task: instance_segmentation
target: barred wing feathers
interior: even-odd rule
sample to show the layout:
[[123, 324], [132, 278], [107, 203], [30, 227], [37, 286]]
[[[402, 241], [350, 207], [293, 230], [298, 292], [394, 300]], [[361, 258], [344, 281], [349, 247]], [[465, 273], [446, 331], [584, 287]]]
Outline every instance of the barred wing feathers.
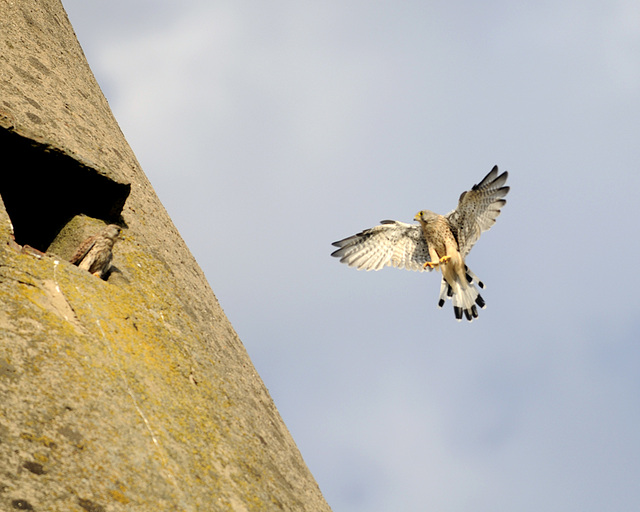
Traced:
[[465, 258], [482, 233], [490, 228], [495, 223], [496, 219], [501, 213], [501, 209], [506, 203], [505, 197], [509, 191], [509, 187], [505, 185], [508, 175], [508, 171], [498, 175], [498, 167], [494, 166], [481, 182], [473, 186], [472, 189], [461, 194], [457, 208], [445, 216], [448, 220], [452, 231], [458, 242], [460, 254]]
[[75, 265], [79, 265], [79, 264], [88, 254], [95, 244], [98, 237], [98, 235], [94, 235], [84, 240], [84, 241], [77, 250], [75, 254], [71, 257], [70, 262]]
[[341, 262], [361, 270], [378, 270], [386, 266], [390, 266], [416, 271], [431, 270], [424, 268], [424, 264], [430, 260], [428, 249], [419, 225], [390, 220], [383, 220], [381, 224], [339, 241], [333, 243], [338, 249], [332, 253], [332, 256], [339, 258]]

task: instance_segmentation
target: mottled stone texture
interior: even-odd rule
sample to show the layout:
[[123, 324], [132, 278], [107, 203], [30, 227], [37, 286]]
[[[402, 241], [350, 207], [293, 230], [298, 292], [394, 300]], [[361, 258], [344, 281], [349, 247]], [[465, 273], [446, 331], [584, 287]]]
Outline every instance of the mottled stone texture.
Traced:
[[[222, 311], [205, 278], [163, 208], [125, 140], [89, 68], [59, 0], [1, 0], [0, 5], [0, 373], [0, 510], [71, 511], [328, 511], [328, 507], [238, 337]], [[114, 221], [125, 229], [114, 250], [115, 270], [105, 282], [63, 260], [85, 234]]]

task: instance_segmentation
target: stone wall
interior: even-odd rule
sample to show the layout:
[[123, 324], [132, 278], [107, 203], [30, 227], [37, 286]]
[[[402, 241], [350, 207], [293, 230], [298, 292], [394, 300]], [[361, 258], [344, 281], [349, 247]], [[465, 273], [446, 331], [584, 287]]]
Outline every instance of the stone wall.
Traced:
[[[329, 509], [237, 335], [221, 309], [204, 276], [159, 201], [122, 134], [92, 74], [59, 0], [0, 2], [0, 330], [0, 510], [73, 511], [267, 511], [325, 511]], [[114, 248], [114, 271], [105, 282], [65, 261], [81, 239], [107, 222], [123, 226], [123, 238]]]

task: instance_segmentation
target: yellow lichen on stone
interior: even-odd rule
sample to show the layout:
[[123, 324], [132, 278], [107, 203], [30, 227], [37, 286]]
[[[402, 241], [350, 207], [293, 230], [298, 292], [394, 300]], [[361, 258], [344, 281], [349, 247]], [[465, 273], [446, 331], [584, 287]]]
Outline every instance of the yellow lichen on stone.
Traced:
[[[0, 115], [0, 138], [5, 166], [0, 183], [0, 209], [0, 471], [3, 475], [0, 510], [21, 508], [57, 512], [82, 509], [137, 512], [221, 510], [325, 512], [329, 509], [239, 339], [217, 301], [204, 276], [154, 192], [122, 134], [90, 70], [59, 0], [24, 0], [0, 3], [0, 95], [4, 101]], [[106, 282], [67, 262], [82, 240], [110, 221], [123, 227], [122, 239], [114, 245], [111, 273]], [[55, 190], [39, 190], [38, 200], [33, 200], [38, 180], [29, 181], [27, 161], [48, 164], [33, 167]], [[22, 216], [10, 219], [7, 204]], [[21, 154], [9, 141], [22, 144]]]

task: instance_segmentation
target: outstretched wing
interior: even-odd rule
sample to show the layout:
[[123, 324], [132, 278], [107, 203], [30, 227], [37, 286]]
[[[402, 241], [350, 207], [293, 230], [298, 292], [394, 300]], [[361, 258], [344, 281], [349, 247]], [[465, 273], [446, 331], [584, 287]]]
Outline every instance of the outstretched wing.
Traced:
[[465, 258], [482, 233], [492, 226], [501, 212], [500, 208], [506, 204], [504, 197], [509, 191], [509, 187], [505, 185], [508, 175], [506, 171], [498, 176], [498, 167], [494, 166], [481, 182], [473, 186], [472, 189], [461, 194], [457, 208], [445, 216], [448, 220], [452, 231], [458, 242], [460, 254]]
[[378, 270], [386, 266], [391, 266], [416, 271], [423, 271], [425, 262], [430, 261], [428, 247], [419, 225], [411, 224], [390, 220], [383, 220], [381, 224], [339, 241], [331, 244], [339, 248], [330, 255], [339, 258], [341, 262], [358, 269], [371, 270]]

